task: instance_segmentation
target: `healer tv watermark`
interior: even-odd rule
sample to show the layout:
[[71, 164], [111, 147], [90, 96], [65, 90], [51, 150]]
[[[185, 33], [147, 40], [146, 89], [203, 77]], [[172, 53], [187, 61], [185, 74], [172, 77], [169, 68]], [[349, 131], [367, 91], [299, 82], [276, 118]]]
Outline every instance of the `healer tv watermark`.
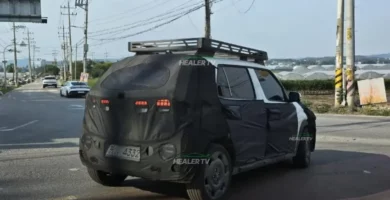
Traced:
[[[207, 60], [207, 57], [195, 56], [191, 56], [184, 60], [180, 60], [180, 65], [185, 66], [217, 66], [215, 65], [217, 64], [212, 61]], [[208, 57], [211, 58], [213, 57]]]
[[208, 154], [203, 154], [193, 153], [191, 154], [187, 154], [181, 155], [177, 157], [173, 160], [173, 164], [184, 165], [182, 164], [194, 165], [205, 164], [209, 164], [210, 160], [210, 155]]
[[312, 138], [311, 134], [307, 133], [303, 133], [300, 137], [290, 137], [289, 140], [292, 141], [311, 141], [312, 139]]

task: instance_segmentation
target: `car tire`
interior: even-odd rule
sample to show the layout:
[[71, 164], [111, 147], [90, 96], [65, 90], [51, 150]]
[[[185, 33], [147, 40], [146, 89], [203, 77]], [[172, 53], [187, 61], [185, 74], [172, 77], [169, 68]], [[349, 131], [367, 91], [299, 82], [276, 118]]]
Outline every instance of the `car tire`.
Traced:
[[57, 85], [54, 85], [55, 88], [57, 88]]
[[[230, 156], [228, 152], [223, 146], [216, 144], [212, 144], [208, 150], [208, 154], [211, 155], [209, 163], [200, 166], [198, 173], [194, 178], [191, 183], [187, 184], [187, 193], [191, 200], [220, 200], [227, 199], [232, 177], [232, 162]], [[213, 192], [210, 192], [210, 190], [217, 190], [218, 187], [222, 192], [218, 195]], [[215, 183], [211, 183], [212, 180]]]
[[47, 87], [45, 86], [47, 85], [43, 85], [43, 88]]
[[63, 97], [62, 90], [60, 88], [60, 97]]
[[69, 98], [70, 97], [68, 91], [66, 91], [65, 97]]
[[97, 170], [91, 169], [93, 168], [88, 168], [88, 173], [92, 180], [95, 181], [95, 182], [105, 186], [120, 186], [124, 181], [127, 177], [126, 175], [117, 175]]
[[[293, 165], [298, 168], [305, 168], [309, 167], [311, 160], [311, 140], [307, 140], [299, 140], [298, 146], [296, 154], [293, 158]], [[308, 130], [306, 126], [301, 133], [308, 133]]]

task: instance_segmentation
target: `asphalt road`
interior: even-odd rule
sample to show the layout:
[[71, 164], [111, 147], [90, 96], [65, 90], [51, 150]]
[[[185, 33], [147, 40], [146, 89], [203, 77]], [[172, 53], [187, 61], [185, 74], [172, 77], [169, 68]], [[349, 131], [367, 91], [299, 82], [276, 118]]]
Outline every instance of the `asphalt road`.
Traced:
[[[79, 161], [77, 144], [81, 131], [81, 123], [83, 115], [84, 99], [80, 98], [61, 98], [57, 89], [42, 89], [40, 83], [33, 83], [0, 97], [0, 200], [7, 200], [81, 199], [100, 200], [106, 199], [119, 200], [141, 199], [142, 200], [187, 199], [183, 185], [170, 183], [152, 182], [130, 177], [123, 186], [115, 188], [104, 187], [94, 183], [88, 176], [86, 170]], [[312, 154], [312, 164], [310, 168], [301, 170], [291, 168], [288, 162], [266, 167], [236, 176], [232, 186], [232, 199], [270, 199], [289, 199], [312, 200], [352, 199], [373, 200], [390, 199], [390, 118], [364, 117], [341, 117], [340, 116], [318, 116], [318, 135], [317, 151]]]

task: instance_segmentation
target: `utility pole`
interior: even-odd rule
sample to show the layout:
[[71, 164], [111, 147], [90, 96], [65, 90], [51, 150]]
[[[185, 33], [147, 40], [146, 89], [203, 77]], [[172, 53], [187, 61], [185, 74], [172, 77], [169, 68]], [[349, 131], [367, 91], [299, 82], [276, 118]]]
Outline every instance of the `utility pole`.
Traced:
[[28, 50], [28, 59], [29, 73], [30, 82], [32, 79], [32, 70], [31, 55], [31, 40], [34, 38], [30, 38], [30, 35], [34, 34], [28, 30], [30, 29], [27, 29], [27, 34]]
[[105, 62], [107, 62], [108, 54], [107, 49], [105, 52]]
[[68, 15], [69, 34], [69, 49], [68, 53], [69, 59], [69, 66], [70, 78], [72, 79], [73, 72], [71, 71], [73, 71], [72, 62], [72, 44], [71, 27], [71, 15], [76, 15], [76, 13], [70, 13], [70, 9], [71, 9], [70, 5], [70, 1], [68, 1], [68, 6], [66, 6], [68, 7], [64, 6], [60, 8], [64, 8], [68, 10], [68, 13], [66, 14], [60, 13], [63, 15]]
[[347, 68], [346, 70], [347, 84], [346, 88], [347, 96], [347, 103], [351, 110], [355, 110], [355, 104], [354, 100], [355, 92], [355, 15], [355, 11], [354, 13], [355, 7], [354, 8], [355, 1], [353, 0], [346, 0], [346, 24], [347, 28], [346, 39], [347, 39], [346, 44], [346, 64]]
[[[54, 59], [54, 64], [57, 68], [57, 59], [56, 58], [58, 54], [58, 51], [57, 50], [53, 50], [52, 54]], [[44, 73], [46, 73], [46, 66], [44, 66]]]
[[75, 49], [75, 56], [74, 71], [74, 80], [76, 80], [77, 76], [77, 51], [78, 45], [76, 42]]
[[64, 26], [62, 27], [63, 31], [63, 42], [62, 47], [64, 56], [63, 63], [63, 80], [66, 81], [67, 79], [66, 71], [67, 73], [66, 66], [66, 44], [65, 40], [66, 42], [65, 37], [65, 28]]
[[16, 39], [16, 29], [15, 22], [13, 22], [13, 36], [14, 52], [14, 78], [15, 86], [18, 87], [19, 81], [18, 81], [17, 64], [17, 56]]
[[88, 46], [87, 40], [88, 36], [88, 0], [76, 0], [75, 3], [75, 5], [85, 10], [85, 19], [84, 42], [84, 50], [83, 67], [83, 72], [85, 73], [87, 72], [86, 68], [87, 64], [87, 60]]
[[344, 42], [344, 0], [338, 0], [337, 5], [337, 22], [336, 43], [336, 58], [335, 63], [336, 61], [335, 78], [335, 107], [341, 106], [339, 105], [343, 102], [340, 102], [345, 98], [342, 98], [343, 94], [342, 88], [343, 82], [343, 72]]
[[211, 9], [210, 0], [205, 0], [205, 38], [211, 38]]
[[38, 52], [39, 52], [39, 47], [37, 47], [34, 43], [33, 48], [33, 67], [34, 75], [36, 76], [37, 75], [35, 62], [36, 60], [35, 61], [36, 57], [35, 59], [35, 53]]

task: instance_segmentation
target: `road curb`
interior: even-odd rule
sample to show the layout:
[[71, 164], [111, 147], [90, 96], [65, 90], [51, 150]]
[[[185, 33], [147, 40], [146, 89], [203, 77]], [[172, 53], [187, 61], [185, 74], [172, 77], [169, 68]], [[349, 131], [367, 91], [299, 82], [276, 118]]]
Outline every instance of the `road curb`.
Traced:
[[370, 138], [352, 137], [334, 136], [328, 135], [324, 136], [322, 135], [318, 136], [317, 134], [316, 141], [319, 142], [323, 142], [342, 143], [348, 143], [363, 144], [382, 145], [390, 145], [390, 136], [389, 139], [378, 139]]
[[366, 117], [371, 118], [386, 118], [390, 119], [390, 117], [388, 116], [371, 115], [364, 115], [358, 114], [360, 115], [355, 114], [357, 115], [351, 114], [327, 114], [319, 113], [315, 113], [316, 116], [329, 117], [354, 117], [365, 118], [363, 117], [368, 118]]

